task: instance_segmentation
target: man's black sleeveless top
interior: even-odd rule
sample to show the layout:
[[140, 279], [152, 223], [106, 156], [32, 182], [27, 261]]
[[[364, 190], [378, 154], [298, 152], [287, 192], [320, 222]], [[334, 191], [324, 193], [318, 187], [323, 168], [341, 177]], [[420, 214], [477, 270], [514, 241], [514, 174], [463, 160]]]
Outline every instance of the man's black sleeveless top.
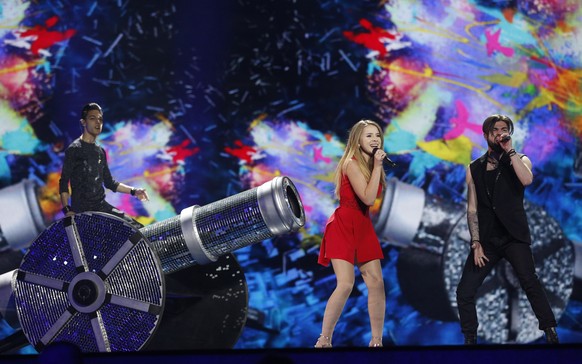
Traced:
[[[518, 178], [506, 154], [500, 161], [496, 170], [487, 172], [487, 153], [470, 163], [470, 169], [476, 189], [477, 201], [477, 209], [479, 224], [479, 232], [481, 241], [486, 242], [497, 233], [495, 227], [500, 223], [514, 239], [531, 244], [531, 238], [523, 203], [525, 188]], [[486, 181], [486, 173], [493, 173], [494, 175], [489, 186]], [[519, 154], [520, 158], [525, 155]]]

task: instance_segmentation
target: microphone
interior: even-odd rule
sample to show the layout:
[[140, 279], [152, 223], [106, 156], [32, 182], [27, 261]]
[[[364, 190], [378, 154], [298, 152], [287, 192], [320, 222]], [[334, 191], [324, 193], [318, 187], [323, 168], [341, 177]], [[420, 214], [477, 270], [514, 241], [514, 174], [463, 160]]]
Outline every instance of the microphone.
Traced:
[[506, 142], [510, 140], [511, 138], [510, 134], [505, 136], [500, 139], [500, 142]]
[[[395, 163], [386, 156], [384, 157], [384, 161], [388, 163], [390, 167], [395, 167], [396, 165], [396, 163]], [[373, 148], [372, 152], [372, 156], [376, 155], [375, 154], [379, 149], [380, 148]]]

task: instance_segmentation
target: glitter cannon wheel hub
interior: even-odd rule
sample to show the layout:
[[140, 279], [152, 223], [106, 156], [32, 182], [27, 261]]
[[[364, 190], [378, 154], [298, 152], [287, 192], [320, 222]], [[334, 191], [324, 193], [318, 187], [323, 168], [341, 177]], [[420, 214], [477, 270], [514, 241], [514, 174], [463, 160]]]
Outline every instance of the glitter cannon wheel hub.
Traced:
[[119, 218], [105, 214], [92, 212], [79, 214], [61, 220], [51, 225], [33, 242], [13, 280], [13, 288], [18, 317], [23, 331], [31, 344], [39, 351], [53, 342], [71, 342], [85, 352], [138, 351], [147, 344], [159, 325], [164, 306], [165, 286], [163, 271], [159, 259], [141, 233]]

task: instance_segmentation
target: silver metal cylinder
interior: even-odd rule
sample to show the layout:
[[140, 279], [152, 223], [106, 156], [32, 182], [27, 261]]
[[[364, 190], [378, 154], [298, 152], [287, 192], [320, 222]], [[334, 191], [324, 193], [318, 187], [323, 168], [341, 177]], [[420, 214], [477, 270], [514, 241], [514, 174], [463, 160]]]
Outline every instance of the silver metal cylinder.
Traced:
[[15, 250], [25, 248], [45, 229], [46, 225], [38, 200], [37, 193], [37, 186], [32, 180], [22, 180], [21, 182], [4, 188], [0, 191], [0, 225], [0, 251], [7, 249]]
[[395, 178], [391, 178], [387, 183], [379, 212], [372, 216], [374, 227], [378, 236], [389, 241], [392, 245], [404, 247], [409, 246], [416, 234], [420, 225], [422, 216], [423, 208], [425, 204], [425, 194], [423, 190], [415, 186], [401, 182]]
[[161, 260], [163, 269], [166, 274], [194, 265], [214, 262], [221, 256], [254, 243], [282, 234], [295, 231], [305, 225], [305, 214], [299, 194], [289, 177], [277, 177], [262, 185], [204, 206], [194, 205], [183, 210], [178, 216], [145, 227], [139, 230], [149, 241]]

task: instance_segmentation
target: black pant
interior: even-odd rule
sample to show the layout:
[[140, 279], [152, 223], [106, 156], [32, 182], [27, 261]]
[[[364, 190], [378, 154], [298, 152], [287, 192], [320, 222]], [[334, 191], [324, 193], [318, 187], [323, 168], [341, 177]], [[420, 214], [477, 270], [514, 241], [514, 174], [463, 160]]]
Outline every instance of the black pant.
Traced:
[[512, 266], [538, 320], [540, 330], [557, 326], [556, 321], [543, 288], [535, 272], [535, 267], [530, 245], [513, 239], [497, 239], [493, 238], [491, 243], [482, 243], [485, 255], [489, 260], [484, 267], [480, 268], [475, 265], [472, 249], [466, 261], [461, 279], [457, 287], [457, 302], [461, 325], [461, 331], [466, 335], [477, 335], [478, 322], [475, 301], [476, 292], [492, 269], [500, 259], [505, 258]]
[[94, 211], [107, 213], [118, 217], [124, 220], [132, 226], [138, 230], [144, 226], [120, 210], [111, 205], [104, 200], [102, 202], [89, 206], [77, 206], [76, 209], [72, 207], [73, 211], [76, 212]]

